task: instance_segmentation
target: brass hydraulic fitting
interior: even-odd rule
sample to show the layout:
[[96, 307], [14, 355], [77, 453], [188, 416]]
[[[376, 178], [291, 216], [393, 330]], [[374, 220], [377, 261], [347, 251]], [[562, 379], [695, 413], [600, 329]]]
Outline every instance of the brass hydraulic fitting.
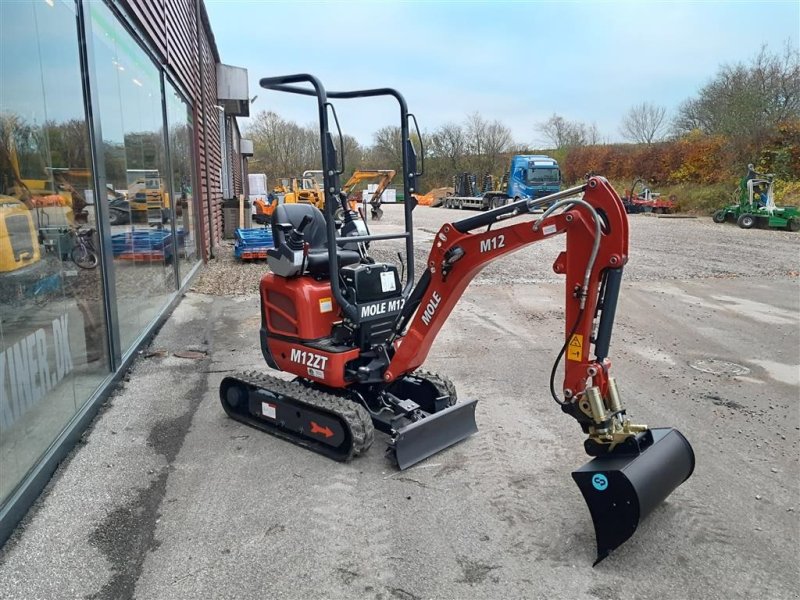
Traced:
[[588, 399], [592, 413], [592, 417], [595, 423], [599, 424], [606, 420], [606, 415], [605, 409], [600, 391], [597, 386], [592, 386], [586, 390], [586, 395]]
[[613, 413], [617, 413], [622, 410], [622, 406], [615, 378], [609, 376], [608, 381], [608, 392], [609, 408]]

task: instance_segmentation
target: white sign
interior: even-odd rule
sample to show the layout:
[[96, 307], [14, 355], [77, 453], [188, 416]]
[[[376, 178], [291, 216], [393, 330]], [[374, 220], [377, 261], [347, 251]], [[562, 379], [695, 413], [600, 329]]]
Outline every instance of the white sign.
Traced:
[[74, 369], [69, 342], [68, 313], [53, 320], [50, 327], [39, 329], [18, 341], [10, 347], [0, 352], [0, 431], [9, 430], [15, 422], [36, 405]]
[[394, 271], [386, 271], [380, 273], [380, 277], [382, 292], [391, 292], [396, 290], [396, 283], [394, 273]]

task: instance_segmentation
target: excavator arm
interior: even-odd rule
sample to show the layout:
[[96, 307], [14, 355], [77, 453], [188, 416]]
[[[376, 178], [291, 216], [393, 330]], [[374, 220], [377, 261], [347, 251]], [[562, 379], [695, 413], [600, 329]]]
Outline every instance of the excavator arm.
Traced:
[[[593, 459], [572, 474], [586, 501], [594, 523], [597, 546], [596, 565], [633, 534], [641, 520], [692, 474], [695, 460], [691, 445], [677, 429], [633, 425], [627, 417], [611, 369], [608, 353], [623, 268], [628, 259], [628, 224], [622, 201], [604, 178], [591, 177], [585, 185], [542, 199], [554, 203], [538, 220], [526, 220], [492, 231], [491, 224], [528, 212], [538, 201], [522, 201], [443, 226], [437, 234], [423, 274], [409, 297], [398, 321], [391, 359], [383, 377], [389, 383], [422, 365], [439, 331], [474, 276], [490, 262], [536, 242], [562, 234], [566, 235], [566, 250], [560, 253], [553, 264], [554, 271], [565, 276], [565, 339], [551, 373], [551, 393], [564, 412], [574, 417], [588, 436], [583, 447]], [[555, 391], [554, 378], [561, 357], [566, 358], [561, 396]]]
[[[594, 177], [584, 186], [569, 191], [574, 194], [584, 191], [583, 199], [564, 199], [536, 221], [525, 220], [506, 227], [475, 232], [498, 220], [492, 211], [454, 223], [442, 225], [427, 261], [427, 271], [412, 294], [404, 312], [407, 316], [413, 314], [406, 332], [394, 341], [395, 353], [384, 376], [387, 381], [414, 370], [424, 363], [436, 336], [472, 279], [490, 262], [539, 241], [566, 234], [566, 250], [560, 253], [553, 264], [554, 272], [565, 275], [565, 342], [562, 350], [565, 360], [565, 375], [561, 393], [563, 400], [555, 396], [565, 411], [573, 416], [598, 444], [614, 445], [638, 432], [635, 428], [626, 433], [608, 431], [612, 424], [606, 414], [623, 412], [610, 375], [611, 364], [608, 355], [617, 297], [623, 268], [628, 259], [628, 224], [623, 205], [605, 178]], [[598, 394], [608, 409], [601, 411], [597, 399]]]

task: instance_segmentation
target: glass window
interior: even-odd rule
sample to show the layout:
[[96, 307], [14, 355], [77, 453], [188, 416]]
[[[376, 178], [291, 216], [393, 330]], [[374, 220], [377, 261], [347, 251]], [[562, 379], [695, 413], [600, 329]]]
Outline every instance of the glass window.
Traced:
[[545, 167], [529, 168], [529, 182], [556, 183], [560, 182], [560, 173], [558, 169]]
[[129, 348], [169, 300], [176, 289], [174, 265], [177, 245], [173, 239], [171, 223], [172, 200], [169, 196], [160, 75], [156, 66], [102, 2], [87, 3], [90, 12], [94, 57], [93, 90], [97, 95], [103, 143], [107, 189], [101, 201], [108, 204], [114, 252], [116, 295], [120, 337], [123, 353]]
[[179, 258], [179, 271], [183, 280], [198, 260], [198, 241], [196, 231], [196, 206], [194, 178], [194, 162], [192, 128], [192, 116], [190, 108], [170, 82], [165, 79], [165, 92], [168, 126], [168, 140], [170, 157], [172, 192], [175, 198], [174, 206], [176, 225], [177, 254]]
[[75, 2], [55, 0], [47, 2], [0, 2], [0, 236], [0, 506], [109, 372], [103, 289], [96, 251], [94, 203], [98, 197], [94, 189], [83, 97]]

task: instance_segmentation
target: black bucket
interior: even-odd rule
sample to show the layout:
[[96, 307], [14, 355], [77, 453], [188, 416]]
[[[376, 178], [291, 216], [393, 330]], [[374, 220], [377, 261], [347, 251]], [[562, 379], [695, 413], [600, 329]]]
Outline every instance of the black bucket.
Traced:
[[582, 492], [591, 514], [595, 529], [597, 548], [597, 564], [632, 536], [641, 521], [675, 489], [691, 476], [695, 463], [694, 453], [687, 439], [675, 428], [651, 428], [652, 442], [637, 454], [629, 455], [614, 455], [597, 457], [571, 474]]
[[428, 416], [398, 430], [393, 439], [392, 449], [398, 466], [401, 470], [405, 469], [462, 440], [478, 431], [475, 419], [475, 411], [477, 400], [466, 400]]

